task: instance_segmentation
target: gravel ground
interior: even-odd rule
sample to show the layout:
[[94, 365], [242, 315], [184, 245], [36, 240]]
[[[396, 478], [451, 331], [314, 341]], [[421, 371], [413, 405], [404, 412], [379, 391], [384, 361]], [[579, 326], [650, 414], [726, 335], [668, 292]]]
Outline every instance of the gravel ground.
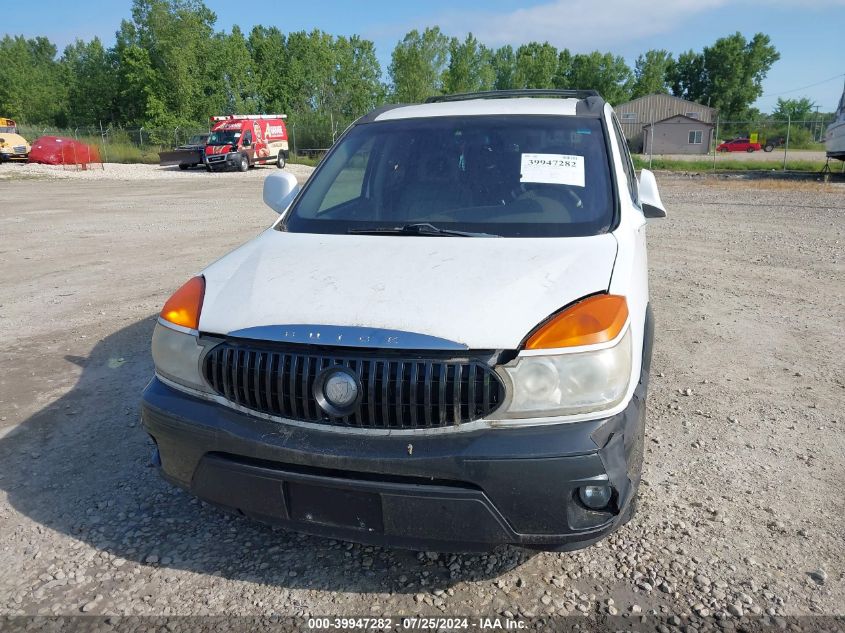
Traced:
[[4, 203], [0, 212], [0, 548], [0, 614], [112, 614], [377, 615], [382, 614], [583, 615], [595, 617], [661, 615], [660, 630], [730, 629], [754, 616], [845, 615], [845, 505], [840, 489], [845, 466], [845, 388], [838, 342], [845, 328], [844, 185], [659, 177], [670, 218], [650, 226], [651, 288], [657, 327], [640, 512], [628, 526], [596, 546], [571, 554], [534, 553], [506, 547], [487, 555], [444, 555], [367, 547], [293, 534], [222, 514], [162, 482], [148, 463], [151, 445], [139, 425], [138, 397], [153, 370], [148, 350], [155, 315], [170, 292], [201, 267], [267, 226], [276, 216], [261, 204], [259, 183], [237, 187], [275, 168], [219, 175], [110, 165], [96, 176], [37, 170], [39, 180], [17, 177], [1, 183]]
[[[165, 181], [170, 179], [209, 183], [214, 179], [225, 179], [235, 177], [241, 180], [262, 180], [267, 174], [279, 169], [274, 165], [258, 165], [244, 173], [234, 171], [222, 172], [207, 172], [202, 166], [183, 171], [177, 166], [161, 167], [157, 165], [109, 163], [83, 170], [70, 167], [22, 163], [4, 164], [0, 170], [0, 179], [61, 179], [84, 180], [120, 180], [124, 181], [147, 180]], [[288, 164], [285, 169], [298, 177], [306, 178], [313, 169], [307, 165]]]

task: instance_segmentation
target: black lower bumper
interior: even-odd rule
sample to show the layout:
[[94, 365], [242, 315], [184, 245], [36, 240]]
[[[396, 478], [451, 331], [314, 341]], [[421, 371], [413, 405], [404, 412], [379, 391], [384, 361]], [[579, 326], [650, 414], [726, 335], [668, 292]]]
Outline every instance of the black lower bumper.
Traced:
[[[485, 550], [504, 542], [546, 549], [575, 549], [589, 545], [611, 532], [629, 518], [641, 468], [646, 385], [642, 383], [624, 413], [602, 420], [522, 429], [486, 429], [469, 432], [389, 436], [331, 431], [284, 424], [254, 417], [206, 400], [191, 397], [154, 379], [143, 393], [142, 412], [143, 425], [156, 442], [164, 478], [207, 501], [262, 521], [280, 524], [304, 532], [358, 542], [443, 551]], [[609, 482], [615, 495], [607, 510], [589, 511], [578, 499], [579, 486]]]

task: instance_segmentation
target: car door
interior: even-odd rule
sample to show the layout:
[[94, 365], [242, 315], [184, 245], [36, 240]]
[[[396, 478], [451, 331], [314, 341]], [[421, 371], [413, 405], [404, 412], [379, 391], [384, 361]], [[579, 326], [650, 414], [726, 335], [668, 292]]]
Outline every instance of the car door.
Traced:
[[242, 135], [241, 140], [241, 151], [246, 154], [249, 158], [251, 163], [254, 162], [255, 152], [252, 130], [247, 129]]

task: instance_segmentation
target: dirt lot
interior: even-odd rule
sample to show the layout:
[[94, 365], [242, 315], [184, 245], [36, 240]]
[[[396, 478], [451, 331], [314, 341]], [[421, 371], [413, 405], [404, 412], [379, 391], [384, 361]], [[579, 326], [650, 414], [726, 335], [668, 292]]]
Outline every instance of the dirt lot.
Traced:
[[845, 185], [660, 177], [670, 217], [650, 226], [651, 290], [657, 326], [644, 478], [639, 515], [620, 532], [592, 548], [573, 554], [531, 553], [506, 547], [490, 555], [449, 555], [385, 550], [301, 536], [220, 514], [163, 483], [148, 463], [151, 445], [139, 425], [138, 397], [153, 371], [148, 348], [155, 316], [169, 293], [204, 265], [265, 228], [276, 216], [261, 204], [260, 178], [276, 168], [260, 168], [247, 175], [165, 172], [147, 167], [108, 169], [97, 176], [56, 178], [52, 171], [2, 168], [0, 227], [0, 614], [432, 614], [637, 616], [655, 611], [671, 629], [732, 628], [738, 616], [845, 615], [845, 501], [841, 492], [845, 465], [845, 390], [841, 346], [845, 323]]

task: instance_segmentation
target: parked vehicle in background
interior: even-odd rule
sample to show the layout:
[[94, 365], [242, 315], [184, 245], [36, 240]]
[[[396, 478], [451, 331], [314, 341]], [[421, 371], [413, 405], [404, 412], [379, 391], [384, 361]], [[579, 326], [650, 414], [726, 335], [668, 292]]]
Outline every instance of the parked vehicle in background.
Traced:
[[836, 112], [836, 119], [827, 128], [825, 132], [825, 148], [827, 157], [845, 161], [845, 90], [844, 88]]
[[205, 148], [203, 161], [209, 171], [235, 166], [239, 171], [245, 171], [254, 165], [275, 163], [279, 168], [284, 168], [288, 157], [288, 139], [284, 114], [252, 115], [236, 115], [229, 115], [212, 117], [213, 126]]
[[744, 151], [750, 153], [761, 150], [761, 144], [758, 142], [752, 142], [747, 138], [737, 138], [721, 143], [716, 149], [720, 152], [735, 152]]
[[203, 164], [206, 144], [210, 134], [205, 133], [192, 136], [186, 144], [178, 146], [172, 150], [159, 153], [160, 161], [159, 166], [179, 165], [180, 169], [185, 170], [195, 166]]
[[156, 447], [153, 460], [167, 480], [208, 501], [250, 517], [333, 538], [441, 551], [488, 549], [503, 542], [553, 550], [586, 547], [632, 518], [641, 471], [653, 328], [648, 290], [646, 221], [666, 215], [653, 174], [643, 169], [638, 180], [623, 132], [611, 107], [593, 90], [517, 90], [434, 97], [424, 104], [384, 106], [357, 120], [328, 152], [301, 192], [293, 174], [273, 173], [264, 182], [264, 201], [281, 216], [273, 226], [193, 277], [166, 302], [153, 333], [154, 377], [143, 393], [142, 420]]
[[767, 139], [762, 143], [763, 151], [768, 152], [772, 152], [776, 148], [785, 146], [785, 137], [777, 137], [775, 138]]
[[31, 148], [30, 144], [18, 132], [17, 124], [14, 120], [0, 116], [0, 162], [13, 161], [26, 161], [30, 152]]

